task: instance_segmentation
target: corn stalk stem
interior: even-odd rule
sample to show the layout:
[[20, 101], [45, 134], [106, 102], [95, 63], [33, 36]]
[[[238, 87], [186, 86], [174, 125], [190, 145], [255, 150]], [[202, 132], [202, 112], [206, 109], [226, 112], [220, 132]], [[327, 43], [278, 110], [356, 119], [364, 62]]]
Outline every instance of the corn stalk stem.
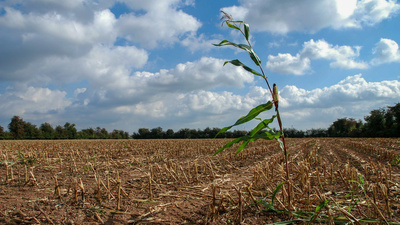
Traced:
[[[288, 161], [288, 156], [285, 138], [283, 130], [283, 126], [281, 120], [281, 119], [278, 108], [278, 99], [275, 99], [274, 93], [269, 83], [261, 64], [256, 65], [258, 66], [270, 92], [274, 103], [276, 113], [276, 117], [278, 121], [279, 127], [281, 133], [281, 137], [283, 145], [283, 149], [285, 158], [285, 166], [286, 178], [286, 182], [288, 186], [288, 209], [291, 210], [291, 189], [289, 168]], [[225, 19], [226, 18], [231, 22], [235, 23], [232, 18], [232, 17], [222, 11], [225, 15]], [[251, 50], [252, 49], [253, 49], [251, 44], [249, 40], [245, 38]], [[242, 29], [238, 29], [244, 37], [247, 37], [246, 36]]]

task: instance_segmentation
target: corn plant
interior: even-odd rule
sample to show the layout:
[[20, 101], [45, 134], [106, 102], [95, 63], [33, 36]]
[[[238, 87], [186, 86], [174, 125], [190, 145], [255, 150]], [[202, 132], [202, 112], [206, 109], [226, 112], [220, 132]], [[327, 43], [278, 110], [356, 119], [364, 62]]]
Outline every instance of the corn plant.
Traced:
[[[291, 194], [289, 175], [288, 156], [282, 122], [278, 108], [279, 100], [278, 88], [276, 84], [273, 84], [272, 88], [262, 67], [260, 59], [252, 47], [250, 40], [250, 29], [248, 24], [242, 21], [234, 20], [232, 16], [222, 11], [223, 15], [222, 20], [223, 20], [222, 25], [226, 24], [229, 28], [237, 30], [243, 35], [247, 43], [248, 44], [239, 44], [226, 40], [221, 41], [219, 44], [213, 44], [216, 46], [233, 46], [242, 50], [246, 51], [253, 62], [258, 67], [259, 71], [253, 69], [242, 63], [240, 60], [236, 59], [230, 61], [226, 61], [223, 65], [230, 64], [240, 67], [264, 80], [271, 95], [272, 101], [259, 105], [249, 111], [247, 115], [240, 118], [232, 125], [221, 129], [217, 135], [225, 132], [235, 126], [243, 124], [255, 119], [261, 121], [249, 133], [248, 135], [237, 138], [227, 144], [218, 150], [215, 154], [219, 153], [237, 143], [241, 143], [235, 154], [240, 152], [251, 142], [253, 142], [259, 139], [272, 140], [274, 139], [279, 141], [281, 149], [283, 150], [285, 159], [286, 181], [288, 188], [288, 208], [291, 208], [290, 198]], [[275, 115], [267, 119], [261, 119], [256, 117], [261, 113], [270, 110], [274, 107], [275, 109]], [[268, 126], [273, 122], [276, 117], [279, 127], [279, 131], [276, 132]]]

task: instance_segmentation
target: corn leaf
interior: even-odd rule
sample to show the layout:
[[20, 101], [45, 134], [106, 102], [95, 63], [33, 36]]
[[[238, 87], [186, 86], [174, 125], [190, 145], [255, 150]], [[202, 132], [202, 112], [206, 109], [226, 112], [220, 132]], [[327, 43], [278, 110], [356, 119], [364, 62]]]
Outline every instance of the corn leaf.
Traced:
[[235, 60], [227, 61], [223, 64], [226, 65], [228, 63], [230, 63], [236, 66], [240, 66], [246, 70], [247, 71], [254, 74], [255, 75], [259, 76], [264, 78], [264, 76], [256, 71], [245, 65], [238, 60], [236, 58]]
[[[226, 21], [227, 26], [231, 28], [236, 29], [240, 31], [241, 29], [235, 25], [234, 25], [228, 21]], [[233, 20], [232, 22], [234, 22]]]
[[284, 182], [281, 182], [281, 183], [277, 185], [277, 186], [274, 190], [273, 195], [272, 193], [271, 205], [273, 205], [276, 195], [282, 187]]
[[215, 153], [213, 154], [215, 155], [219, 154], [219, 153], [228, 148], [229, 148], [235, 144], [240, 142], [243, 141], [243, 142], [239, 147], [237, 150], [235, 155], [236, 155], [242, 151], [247, 145], [249, 143], [255, 141], [259, 139], [263, 139], [268, 140], [277, 139], [281, 136], [281, 132], [266, 132], [259, 134], [252, 136], [254, 137], [249, 136], [245, 136], [237, 138], [232, 141], [227, 143], [226, 145], [222, 147]]
[[217, 136], [221, 133], [223, 133], [227, 131], [234, 126], [240, 125], [249, 121], [253, 119], [257, 116], [262, 112], [269, 110], [272, 108], [273, 104], [270, 100], [269, 102], [260, 105], [254, 108], [245, 116], [244, 116], [237, 120], [235, 124], [227, 127], [225, 127], [218, 132], [216, 136]]
[[249, 25], [247, 23], [243, 23], [244, 27], [244, 32], [246, 40], [249, 40], [249, 33], [250, 33], [249, 29]]
[[250, 57], [257, 66], [259, 66], [261, 65], [261, 61], [260, 59], [251, 47], [247, 45], [243, 44], [238, 44], [231, 42], [227, 40], [223, 40], [218, 44], [212, 44], [215, 46], [222, 46], [231, 45], [235, 47], [239, 48], [245, 51], [247, 51]]
[[249, 136], [252, 137], [260, 131], [265, 128], [271, 129], [268, 126], [268, 124], [272, 123], [274, 119], [276, 116], [274, 115], [271, 119], [267, 119], [263, 120], [254, 128], [253, 129], [250, 133]]

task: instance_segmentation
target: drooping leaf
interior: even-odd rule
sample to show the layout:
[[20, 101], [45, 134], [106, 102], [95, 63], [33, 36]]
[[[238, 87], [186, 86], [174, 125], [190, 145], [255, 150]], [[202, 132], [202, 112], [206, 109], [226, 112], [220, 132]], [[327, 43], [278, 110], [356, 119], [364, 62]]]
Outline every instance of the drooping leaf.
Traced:
[[249, 54], [254, 63], [258, 66], [262, 65], [261, 64], [261, 61], [257, 54], [255, 53], [253, 49], [252, 48], [250, 53], [249, 51]]
[[231, 28], [236, 29], [240, 31], [241, 29], [235, 25], [234, 26], [231, 22], [227, 21], [226, 22], [227, 26]]
[[238, 60], [236, 58], [235, 60], [227, 61], [223, 64], [226, 65], [228, 63], [230, 63], [236, 66], [240, 66], [246, 70], [247, 71], [253, 74], [264, 78], [264, 76], [256, 71], [247, 66]]
[[331, 200], [330, 199], [326, 199], [323, 201], [316, 207], [315, 212], [318, 212], [328, 204]]
[[216, 155], [221, 152], [225, 149], [230, 148], [233, 144], [238, 143], [244, 139], [244, 137], [241, 137], [237, 138], [232, 141], [228, 143], [224, 146], [218, 150], [217, 151], [217, 152], [213, 154]]
[[315, 212], [316, 214], [309, 220], [313, 221], [315, 220], [319, 213], [331, 200], [330, 199], [326, 199], [323, 201], [316, 207]]
[[260, 131], [265, 128], [269, 128], [270, 129], [268, 126], [268, 124], [272, 123], [274, 119], [276, 116], [274, 115], [271, 119], [267, 119], [263, 120], [254, 128], [253, 129], [250, 133], [249, 136], [252, 137]]
[[293, 219], [295, 220], [285, 221], [276, 222], [269, 224], [272, 225], [289, 225], [297, 223], [302, 221], [306, 221], [308, 220], [300, 219]]
[[217, 136], [221, 133], [223, 133], [227, 131], [234, 126], [240, 125], [249, 121], [253, 119], [260, 114], [260, 113], [271, 109], [273, 105], [271, 101], [266, 102], [268, 103], [262, 104], [254, 108], [245, 116], [244, 116], [237, 120], [235, 124], [227, 127], [225, 127], [218, 132], [216, 136]]
[[239, 137], [228, 143], [217, 151], [217, 152], [213, 154], [216, 155], [223, 151], [224, 150], [231, 147], [233, 145], [242, 141], [244, 142], [241, 144], [236, 152], [236, 155], [242, 151], [247, 145], [249, 143], [257, 140], [260, 139], [270, 140], [279, 138], [281, 135], [281, 133], [279, 132], [273, 133], [267, 132], [265, 132], [261, 134], [258, 134], [252, 137], [248, 136]]
[[218, 44], [212, 44], [215, 46], [222, 46], [231, 45], [233, 46], [241, 49], [247, 51], [250, 57], [257, 66], [259, 66], [261, 65], [261, 61], [260, 59], [251, 47], [245, 44], [238, 44], [231, 42], [227, 40], [223, 40]]
[[278, 184], [276, 188], [275, 188], [273, 192], [271, 201], [271, 205], [273, 205], [276, 195], [282, 187], [284, 183], [285, 182], [280, 182], [282, 183]]
[[260, 203], [261, 201], [261, 204], [268, 210], [264, 210], [264, 211], [269, 212], [275, 212], [275, 213], [279, 211], [272, 206], [274, 205], [272, 205], [266, 201], [264, 200], [266, 199], [261, 199]]
[[246, 40], [249, 40], [249, 32], [250, 34], [249, 29], [249, 25], [247, 23], [243, 23], [244, 27], [244, 32]]
[[[282, 139], [281, 141], [278, 137], [277, 141], [279, 142], [281, 150], [284, 152], [285, 152], [284, 149], [284, 145], [282, 141]], [[286, 153], [287, 155], [287, 152]]]
[[239, 147], [237, 150], [235, 155], [236, 155], [242, 151], [248, 144], [249, 143], [253, 140], [251, 139], [250, 139], [243, 141], [243, 142]]

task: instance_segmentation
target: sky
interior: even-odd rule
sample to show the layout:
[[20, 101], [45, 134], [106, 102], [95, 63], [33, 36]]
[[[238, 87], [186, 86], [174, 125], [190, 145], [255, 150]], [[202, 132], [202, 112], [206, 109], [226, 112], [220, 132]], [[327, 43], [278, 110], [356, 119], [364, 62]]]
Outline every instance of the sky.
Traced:
[[[0, 0], [0, 125], [6, 129], [13, 116], [17, 115], [38, 126], [46, 121], [54, 126], [75, 123], [78, 130], [98, 127], [135, 132], [140, 128], [150, 128], [161, 127], [165, 130], [187, 128], [199, 129], [229, 126], [255, 106], [271, 100], [270, 94], [263, 80], [238, 67], [228, 64], [223, 67], [224, 61], [238, 59], [252, 68], [257, 69], [246, 53], [231, 47], [216, 47], [212, 45], [225, 39], [238, 43], [246, 42], [240, 33], [221, 25], [221, 10], [249, 24], [251, 44], [261, 60], [262, 67], [271, 84], [277, 83], [280, 98], [279, 107], [284, 127], [305, 130], [315, 128], [327, 128], [339, 118], [363, 119], [372, 110], [400, 103], [400, 57], [399, 44], [400, 4], [395, 0], [263, 0], [145, 0]], [[259, 116], [270, 119], [273, 110]], [[253, 125], [247, 124], [237, 129], [251, 129]]]

